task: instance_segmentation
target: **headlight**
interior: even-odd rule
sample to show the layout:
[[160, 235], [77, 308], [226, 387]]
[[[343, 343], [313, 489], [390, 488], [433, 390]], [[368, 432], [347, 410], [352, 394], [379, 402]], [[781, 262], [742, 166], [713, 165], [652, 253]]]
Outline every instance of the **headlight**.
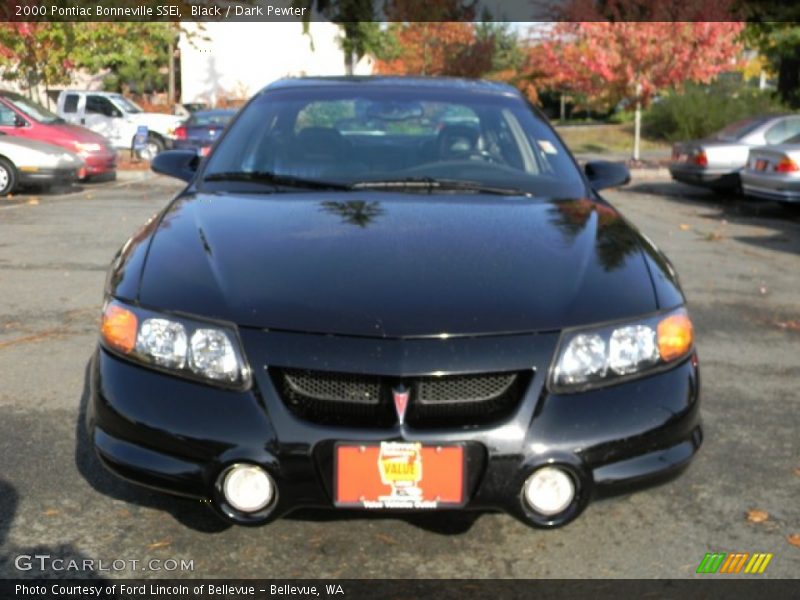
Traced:
[[103, 148], [101, 144], [97, 143], [88, 143], [74, 142], [74, 146], [76, 150], [79, 155], [84, 155], [96, 152], [100, 152]]
[[249, 382], [249, 369], [246, 364], [236, 331], [233, 327], [201, 322], [180, 316], [165, 315], [112, 300], [105, 304], [101, 327], [101, 340], [106, 348], [138, 362], [185, 377], [237, 388], [245, 387]]
[[549, 383], [550, 389], [555, 392], [576, 391], [609, 384], [643, 375], [655, 370], [666, 368], [671, 364], [686, 357], [693, 348], [693, 326], [684, 307], [671, 312], [641, 319], [636, 321], [588, 329], [565, 331], [562, 335]]

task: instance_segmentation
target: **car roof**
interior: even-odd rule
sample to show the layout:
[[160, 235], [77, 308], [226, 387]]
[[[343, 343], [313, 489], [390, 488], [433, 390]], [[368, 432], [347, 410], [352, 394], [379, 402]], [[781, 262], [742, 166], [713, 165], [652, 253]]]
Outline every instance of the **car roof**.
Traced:
[[345, 87], [364, 86], [386, 88], [395, 87], [425, 89], [436, 89], [520, 97], [519, 91], [511, 85], [492, 81], [450, 77], [375, 76], [337, 76], [327, 77], [316, 76], [312, 77], [285, 78], [276, 81], [263, 88], [261, 92], [283, 89], [291, 89], [321, 87]]

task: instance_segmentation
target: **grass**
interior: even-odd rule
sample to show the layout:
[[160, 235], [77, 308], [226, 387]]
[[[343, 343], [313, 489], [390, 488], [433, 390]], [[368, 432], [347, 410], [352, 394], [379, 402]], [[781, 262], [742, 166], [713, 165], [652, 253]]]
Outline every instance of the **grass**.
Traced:
[[[632, 152], [633, 146], [633, 123], [623, 123], [621, 124], [609, 124], [581, 127], [556, 127], [559, 134], [573, 153], [609, 153]], [[641, 137], [641, 151], [660, 150], [669, 151], [671, 147], [667, 142]]]

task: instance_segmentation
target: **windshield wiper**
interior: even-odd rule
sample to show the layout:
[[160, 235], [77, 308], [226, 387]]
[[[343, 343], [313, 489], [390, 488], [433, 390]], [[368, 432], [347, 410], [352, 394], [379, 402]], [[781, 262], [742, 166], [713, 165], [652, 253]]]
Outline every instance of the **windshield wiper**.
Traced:
[[367, 180], [351, 184], [351, 189], [418, 189], [430, 191], [473, 191], [479, 193], [514, 196], [522, 195], [530, 197], [531, 193], [518, 188], [504, 187], [484, 184], [476, 181], [449, 179], [441, 179], [430, 177], [410, 177], [393, 180]]
[[346, 184], [309, 179], [288, 175], [284, 175], [266, 171], [230, 171], [209, 174], [203, 178], [203, 181], [213, 182], [216, 181], [245, 182], [251, 182], [272, 184], [276, 186], [283, 186], [299, 188], [334, 190], [349, 190], [350, 186]]

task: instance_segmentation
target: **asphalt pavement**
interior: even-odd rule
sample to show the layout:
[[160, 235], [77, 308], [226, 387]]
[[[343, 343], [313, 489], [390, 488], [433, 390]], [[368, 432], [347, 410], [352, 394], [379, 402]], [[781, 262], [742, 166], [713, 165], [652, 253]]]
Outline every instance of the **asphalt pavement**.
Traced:
[[[800, 210], [722, 197], [656, 177], [642, 178], [605, 196], [668, 254], [680, 274], [696, 329], [702, 375], [705, 443], [695, 462], [681, 477], [663, 486], [595, 503], [575, 522], [559, 530], [536, 530], [502, 514], [441, 513], [404, 517], [308, 510], [259, 529], [222, 524], [202, 503], [168, 497], [134, 487], [104, 472], [87, 445], [80, 416], [86, 402], [86, 366], [94, 349], [105, 271], [116, 249], [181, 187], [176, 181], [144, 173], [112, 183], [72, 188], [65, 193], [26, 195], [0, 201], [0, 577], [338, 577], [361, 578], [384, 577], [579, 577], [670, 578], [692, 577], [706, 552], [765, 552], [775, 554], [763, 577], [799, 577], [800, 548], [790, 542], [800, 535], [800, 262]], [[66, 559], [94, 560], [94, 571], [25, 570], [17, 557], [36, 554]], [[192, 569], [172, 571], [170, 561], [192, 561]], [[139, 570], [152, 559], [161, 560], [161, 570]], [[125, 561], [124, 569], [104, 571], [114, 560]]]

